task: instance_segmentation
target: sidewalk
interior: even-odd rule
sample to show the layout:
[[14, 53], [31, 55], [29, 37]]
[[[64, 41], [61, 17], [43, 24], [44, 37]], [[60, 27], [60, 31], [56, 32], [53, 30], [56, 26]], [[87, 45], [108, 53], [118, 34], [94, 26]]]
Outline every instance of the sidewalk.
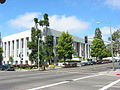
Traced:
[[111, 70], [103, 72], [100, 72], [100, 74], [112, 76], [120, 76], [120, 69], [116, 69], [115, 71]]
[[49, 68], [51, 67], [44, 69], [46, 70], [39, 69], [41, 70], [35, 69], [18, 69], [14, 70], [19, 72], [20, 71], [26, 71], [30, 72], [39, 71], [44, 71], [55, 70], [60, 68], [62, 67]]

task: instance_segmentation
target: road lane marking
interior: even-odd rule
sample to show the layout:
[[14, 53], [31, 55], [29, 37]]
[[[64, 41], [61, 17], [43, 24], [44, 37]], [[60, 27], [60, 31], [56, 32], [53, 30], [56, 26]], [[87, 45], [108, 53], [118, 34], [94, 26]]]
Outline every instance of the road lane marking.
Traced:
[[[36, 90], [46, 88], [58, 85], [68, 83], [71, 81], [63, 81], [61, 82], [55, 83], [43, 86], [35, 88], [29, 89], [26, 90]], [[75, 81], [85, 79], [98, 76], [102, 75], [103, 74], [99, 74], [95, 75], [92, 75], [80, 78], [72, 79], [72, 81]]]
[[29, 89], [27, 90], [36, 90], [45, 88], [54, 86], [66, 83], [70, 82], [68, 81], [64, 81], [62, 82], [56, 83], [43, 86], [35, 88]]
[[103, 74], [96, 74], [98, 75], [93, 75], [80, 78], [74, 79], [71, 80], [75, 81], [80, 80], [88, 78], [94, 77], [102, 75]]
[[117, 80], [107, 85], [100, 89], [98, 90], [105, 90], [111, 87], [119, 82], [120, 82], [120, 79]]

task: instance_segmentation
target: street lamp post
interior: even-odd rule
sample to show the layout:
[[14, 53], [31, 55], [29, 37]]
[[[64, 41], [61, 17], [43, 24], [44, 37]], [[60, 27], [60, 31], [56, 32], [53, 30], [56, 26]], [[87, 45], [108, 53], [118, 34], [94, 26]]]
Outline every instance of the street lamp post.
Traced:
[[112, 58], [113, 70], [114, 72], [115, 68], [114, 65], [113, 52], [113, 43], [112, 36], [111, 23], [109, 23], [110, 27], [111, 40], [111, 48]]
[[39, 65], [40, 67], [39, 62], [39, 37], [38, 39], [38, 70], [40, 70], [40, 68]]
[[[111, 23], [110, 22], [106, 23], [110, 25], [110, 29], [111, 41], [111, 48], [112, 60], [113, 67], [112, 68], [114, 72], [115, 70], [114, 64], [113, 53], [113, 43], [112, 36]], [[97, 24], [100, 24], [102, 22], [97, 22]]]

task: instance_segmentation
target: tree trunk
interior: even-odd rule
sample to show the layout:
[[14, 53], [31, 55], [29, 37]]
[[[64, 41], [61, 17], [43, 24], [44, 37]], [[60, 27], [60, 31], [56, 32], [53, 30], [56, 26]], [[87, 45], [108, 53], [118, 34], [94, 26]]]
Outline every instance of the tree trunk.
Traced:
[[64, 63], [65, 65], [66, 58], [64, 56]]
[[42, 70], [45, 71], [45, 65], [42, 65]]

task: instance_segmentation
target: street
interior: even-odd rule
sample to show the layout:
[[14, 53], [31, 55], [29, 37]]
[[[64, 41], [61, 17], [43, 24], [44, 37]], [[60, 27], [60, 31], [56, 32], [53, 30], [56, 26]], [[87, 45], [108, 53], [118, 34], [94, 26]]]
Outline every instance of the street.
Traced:
[[[112, 69], [112, 63], [108, 63], [110, 64], [105, 64], [89, 66], [80, 67], [72, 68], [63, 68], [54, 70], [44, 71], [34, 71], [30, 72], [26, 71], [0, 71], [0, 90], [105, 90], [105, 88], [109, 90], [120, 90], [120, 76], [114, 75], [109, 73]], [[115, 63], [116, 68], [118, 68], [118, 63]], [[108, 73], [103, 73], [106, 72]]]

